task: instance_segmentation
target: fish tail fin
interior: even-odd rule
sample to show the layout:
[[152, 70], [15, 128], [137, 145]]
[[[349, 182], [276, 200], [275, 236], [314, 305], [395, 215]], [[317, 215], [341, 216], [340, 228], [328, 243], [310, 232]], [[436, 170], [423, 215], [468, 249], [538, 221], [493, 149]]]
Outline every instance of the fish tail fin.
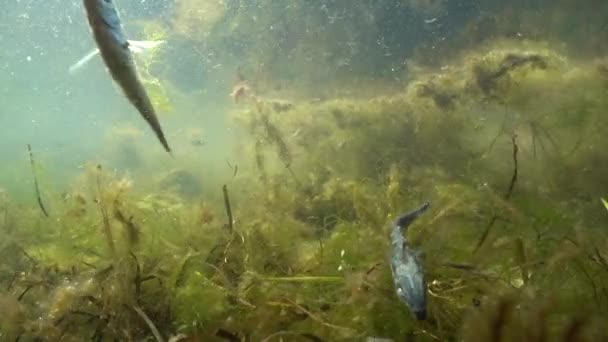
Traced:
[[70, 74], [74, 73], [85, 65], [94, 57], [100, 52], [98, 48], [92, 50], [86, 55], [70, 67], [69, 70]]
[[172, 158], [173, 156], [172, 151], [170, 147], [162, 129], [160, 123], [156, 117], [156, 115], [154, 115], [149, 118], [145, 118], [148, 123], [154, 132], [161, 144], [165, 150], [165, 151], [169, 153]]
[[172, 155], [172, 151], [165, 136], [155, 111], [146, 93], [144, 102], [135, 102], [136, 106], [143, 117], [147, 122], [164, 148], [166, 152]]
[[166, 152], [168, 152], [173, 159], [174, 157], [172, 151], [166, 139], [162, 133], [161, 131], [160, 135], [157, 135]]
[[394, 225], [402, 230], [406, 228], [417, 218], [422, 214], [430, 207], [430, 203], [429, 202], [425, 202], [422, 206], [407, 213], [400, 216], [394, 221]]

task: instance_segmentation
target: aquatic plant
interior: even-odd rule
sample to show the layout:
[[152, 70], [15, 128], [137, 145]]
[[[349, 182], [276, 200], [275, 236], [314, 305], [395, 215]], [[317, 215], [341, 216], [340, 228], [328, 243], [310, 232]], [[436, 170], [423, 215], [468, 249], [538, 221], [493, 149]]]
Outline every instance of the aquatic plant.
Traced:
[[[300, 2], [287, 1], [288, 12], [256, 8], [249, 12], [214, 1], [182, 1], [176, 9], [176, 26], [171, 29], [202, 45], [218, 43], [227, 33], [214, 31], [223, 19], [248, 44], [260, 46], [246, 61], [248, 66], [278, 58], [270, 42], [255, 37], [268, 29], [261, 24], [279, 16], [269, 40], [280, 38], [281, 51], [292, 51], [294, 60], [280, 60], [269, 69], [252, 71], [252, 95], [237, 103], [229, 114], [242, 146], [213, 178], [192, 158], [174, 161], [170, 170], [148, 171], [153, 158], [139, 142], [137, 130], [123, 127], [111, 131], [105, 153], [109, 165], [117, 164], [141, 176], [131, 177], [100, 162], [90, 163], [65, 191], [44, 188], [44, 200], [53, 209], [48, 219], [37, 205], [33, 180], [30, 202], [25, 206], [0, 190], [0, 338], [10, 340], [234, 340], [362, 340], [369, 336], [393, 339], [492, 341], [606, 339], [608, 261], [605, 211], [598, 209], [597, 197], [608, 208], [600, 185], [608, 184], [608, 163], [603, 149], [608, 125], [605, 62], [574, 57], [548, 43], [526, 39], [496, 39], [450, 55], [449, 62], [441, 68], [410, 62], [404, 85], [380, 78], [381, 88], [364, 79], [356, 84], [338, 76], [327, 88], [319, 86], [342, 56], [334, 44], [340, 36], [363, 42], [376, 35], [361, 3], [354, 15], [365, 27], [357, 34], [339, 30], [315, 45], [316, 36], [329, 24], [313, 15], [320, 9]], [[427, 273], [428, 321], [416, 322], [396, 297], [388, 261], [389, 223], [398, 214], [429, 198], [435, 206], [412, 226], [407, 239], [419, 251]], [[313, 23], [303, 45], [290, 47], [293, 26]], [[417, 0], [410, 5], [426, 13], [441, 13], [443, 2]], [[352, 6], [352, 2], [332, 2], [331, 10]], [[284, 82], [294, 87], [278, 92], [272, 85]], [[301, 78], [314, 83], [318, 89], [304, 89]], [[304, 66], [317, 63], [309, 75], [301, 76]], [[292, 23], [284, 19], [291, 12], [301, 14]], [[354, 63], [367, 68], [372, 58]], [[333, 55], [324, 57], [319, 51], [331, 51]], [[209, 12], [191, 10], [194, 5]]]

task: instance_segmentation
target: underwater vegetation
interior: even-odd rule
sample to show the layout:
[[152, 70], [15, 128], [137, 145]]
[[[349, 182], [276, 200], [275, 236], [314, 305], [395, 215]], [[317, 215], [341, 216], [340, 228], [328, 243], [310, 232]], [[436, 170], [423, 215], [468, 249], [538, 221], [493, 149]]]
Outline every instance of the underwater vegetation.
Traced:
[[[100, 165], [90, 165], [63, 196], [47, 192], [48, 218], [37, 207], [15, 205], [3, 191], [0, 206], [0, 227], [5, 237], [0, 244], [1, 326], [3, 340], [131, 340], [184, 341], [365, 340], [368, 336], [394, 339], [492, 341], [598, 340], [606, 337], [608, 262], [604, 190], [596, 185], [608, 183], [608, 161], [604, 154], [608, 79], [596, 71], [604, 64], [571, 60], [542, 44], [504, 41], [468, 52], [444, 70], [422, 72], [399, 93], [367, 99], [340, 98], [322, 101], [277, 101], [256, 94], [246, 97], [230, 115], [249, 135], [238, 166], [232, 166], [230, 182], [207, 199], [195, 173], [177, 169], [160, 178], [156, 188], [138, 188], [137, 181], [106, 170]], [[389, 264], [389, 220], [428, 198], [434, 205], [412, 225], [407, 239], [419, 251], [427, 273], [428, 318], [418, 323], [396, 296]]]
[[[25, 150], [32, 177], [32, 200], [22, 203], [0, 188], [0, 341], [479, 341], [596, 341], [608, 339], [608, 226], [606, 133], [608, 128], [608, 59], [569, 54], [547, 40], [506, 37], [482, 41], [450, 53], [446, 63], [413, 63], [402, 81], [378, 88], [379, 82], [333, 80], [341, 91], [316, 97], [323, 90], [298, 88], [300, 68], [287, 69], [288, 63], [320, 64], [301, 83], [317, 81], [342, 58], [337, 53], [323, 62], [305, 58], [312, 37], [292, 49], [292, 56], [264, 70], [258, 67], [269, 47], [255, 37], [272, 15], [261, 11], [257, 20], [246, 17], [247, 0], [230, 2], [191, 0], [177, 2], [173, 32], [208, 47], [236, 32], [247, 31], [244, 46], [232, 46], [235, 53], [257, 42], [261, 45], [241, 69], [228, 116], [240, 140], [225, 165], [214, 165], [220, 174], [204, 180], [202, 169], [177, 157], [169, 170], [133, 177], [99, 162], [90, 162], [66, 189], [44, 187], [53, 180], [38, 181], [40, 166], [35, 145]], [[106, 162], [139, 172], [155, 161], [138, 142], [140, 131], [118, 126], [108, 138]], [[161, 75], [150, 71], [161, 52], [138, 66], [155, 106], [170, 105]], [[424, 271], [424, 280], [416, 278], [414, 297], [402, 299], [407, 280], [395, 280], [408, 260]], [[447, 2], [417, 0], [409, 4], [430, 16], [440, 17]], [[289, 24], [269, 35], [289, 45]], [[149, 24], [149, 39], [169, 39], [165, 30]], [[296, 13], [314, 12], [300, 1], [287, 10]], [[280, 92], [274, 81], [276, 75], [294, 87]], [[215, 32], [219, 21], [230, 21], [232, 32]], [[374, 34], [352, 29], [360, 43]], [[361, 4], [353, 15], [369, 21]], [[400, 216], [418, 207], [419, 217]], [[331, 10], [353, 3], [334, 1]], [[369, 68], [372, 57], [355, 62]], [[318, 43], [322, 47], [337, 39], [332, 36]], [[405, 235], [399, 235], [406, 222], [411, 223]], [[200, 135], [193, 127], [185, 135]], [[332, 32], [339, 37], [351, 30]]]

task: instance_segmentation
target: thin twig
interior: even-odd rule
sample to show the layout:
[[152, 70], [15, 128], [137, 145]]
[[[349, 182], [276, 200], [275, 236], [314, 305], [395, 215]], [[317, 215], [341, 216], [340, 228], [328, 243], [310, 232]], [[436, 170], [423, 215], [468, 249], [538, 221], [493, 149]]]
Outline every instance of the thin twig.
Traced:
[[228, 166], [232, 171], [233, 169], [233, 179], [236, 178], [236, 177], [238, 173], [238, 164], [236, 164], [233, 166], [227, 158], [226, 161], [226, 162]]
[[204, 264], [210, 267], [214, 270], [215, 270], [216, 274], [218, 274], [223, 278], [223, 282], [227, 287], [232, 286], [232, 285], [229, 279], [225, 273], [218, 267], [208, 262], [205, 262]]
[[34, 266], [38, 264], [38, 261], [34, 259], [31, 255], [28, 254], [26, 250], [22, 247], [16, 244], [15, 245], [25, 257], [29, 260], [34, 264]]
[[129, 249], [131, 249], [139, 243], [140, 228], [138, 226], [133, 220], [133, 215], [127, 218], [125, 214], [120, 210], [119, 206], [118, 199], [115, 199], [114, 204], [114, 218], [121, 223], [127, 234], [127, 240]]
[[533, 157], [535, 159], [537, 158], [536, 139], [536, 131], [533, 122], [530, 122], [529, 124], [530, 126], [532, 139], [532, 143]]
[[575, 262], [575, 264], [581, 271], [585, 277], [589, 282], [592, 288], [593, 292], [593, 296], [595, 300], [599, 307], [599, 298], [596, 284], [591, 276], [580, 262]]
[[135, 299], [137, 303], [139, 303], [141, 291], [141, 285], [142, 281], [141, 272], [141, 268], [138, 260], [135, 254], [134, 254], [131, 250], [130, 255], [133, 259], [135, 263], [136, 269], [134, 280], [135, 286]]
[[513, 149], [513, 172], [510, 184], [507, 192], [505, 196], [505, 200], [509, 200], [511, 196], [518, 177], [518, 151], [519, 149], [516, 140], [517, 136], [514, 133], [511, 138]]
[[[514, 132], [511, 137], [512, 147], [513, 151], [512, 155], [513, 161], [513, 172], [509, 186], [505, 195], [505, 200], [509, 200], [513, 192], [518, 176], [518, 154], [519, 148], [516, 140], [517, 136]], [[488, 225], [487, 225], [474, 250], [473, 253], [476, 253], [481, 247], [486, 240], [491, 230], [499, 217], [498, 215], [494, 215], [491, 219]]]
[[492, 140], [485, 154], [489, 154], [492, 150], [499, 137], [502, 135], [505, 129], [509, 114], [507, 106], [505, 106], [505, 112], [502, 124], [500, 129], [496, 135]]
[[115, 261], [117, 256], [114, 242], [111, 229], [111, 226], [108, 213], [103, 200], [103, 195], [101, 187], [101, 173], [102, 169], [101, 165], [97, 165], [97, 170], [96, 181], [98, 196], [98, 202], [102, 216], [103, 220], [103, 228], [110, 251]]
[[33, 288], [40, 285], [45, 284], [43, 283], [45, 282], [42, 281], [38, 282], [28, 285], [22, 293], [18, 296], [17, 300], [20, 301], [21, 301], [26, 294]]
[[461, 270], [470, 271], [476, 270], [474, 265], [457, 263], [450, 262], [446, 262], [446, 263], [439, 265], [440, 266], [453, 268]]
[[558, 155], [561, 154], [558, 145], [551, 134], [547, 128], [540, 124], [537, 126], [545, 135], [550, 144], [552, 145], [555, 151]]
[[584, 131], [579, 137], [575, 143], [570, 151], [565, 154], [565, 156], [570, 156], [573, 154], [579, 149], [583, 142], [586, 135]]
[[288, 298], [285, 298], [285, 301], [295, 307], [299, 310], [304, 313], [313, 320], [327, 327], [339, 330], [351, 332], [355, 332], [355, 330], [351, 328], [341, 326], [329, 323], [325, 321], [320, 317], [314, 314], [304, 307]]
[[484, 230], [473, 252], [474, 253], [476, 253], [481, 247], [486, 240], [492, 228], [496, 221], [497, 221], [498, 217], [497, 215], [494, 215], [491, 219], [489, 223]]
[[38, 203], [41, 210], [46, 217], [49, 217], [49, 214], [44, 205], [40, 192], [38, 180], [37, 178], [35, 164], [33, 155], [30, 144], [27, 145], [30, 161], [33, 176], [35, 191]]
[[164, 342], [164, 340], [160, 333], [154, 324], [142, 309], [136, 306], [132, 306], [133, 310], [144, 320], [150, 329], [155, 338], [158, 342]]
[[454, 302], [456, 300], [447, 296], [443, 296], [436, 293], [429, 288], [427, 290], [430, 295], [437, 298], [443, 299], [450, 302]]
[[223, 185], [222, 189], [223, 191], [224, 202], [227, 216], [228, 218], [228, 225], [229, 233], [233, 233], [234, 224], [231, 206], [227, 185]]

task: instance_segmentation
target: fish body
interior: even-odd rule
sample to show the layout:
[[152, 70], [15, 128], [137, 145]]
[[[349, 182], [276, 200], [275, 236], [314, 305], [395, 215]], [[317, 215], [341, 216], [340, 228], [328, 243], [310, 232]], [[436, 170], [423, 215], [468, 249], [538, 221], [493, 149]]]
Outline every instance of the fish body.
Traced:
[[89, 24], [101, 55], [113, 79], [122, 89], [125, 95], [148, 123], [167, 152], [171, 151], [158, 120], [155, 110], [138, 75], [133, 57], [116, 8], [112, 0], [83, 0]]
[[423, 266], [420, 260], [419, 253], [411, 248], [407, 240], [404, 236], [410, 224], [431, 206], [428, 202], [419, 208], [414, 210], [399, 217], [392, 223], [390, 236], [391, 240], [391, 252], [390, 265], [395, 285], [395, 289], [398, 297], [410, 310], [418, 320], [426, 320], [426, 283]]

